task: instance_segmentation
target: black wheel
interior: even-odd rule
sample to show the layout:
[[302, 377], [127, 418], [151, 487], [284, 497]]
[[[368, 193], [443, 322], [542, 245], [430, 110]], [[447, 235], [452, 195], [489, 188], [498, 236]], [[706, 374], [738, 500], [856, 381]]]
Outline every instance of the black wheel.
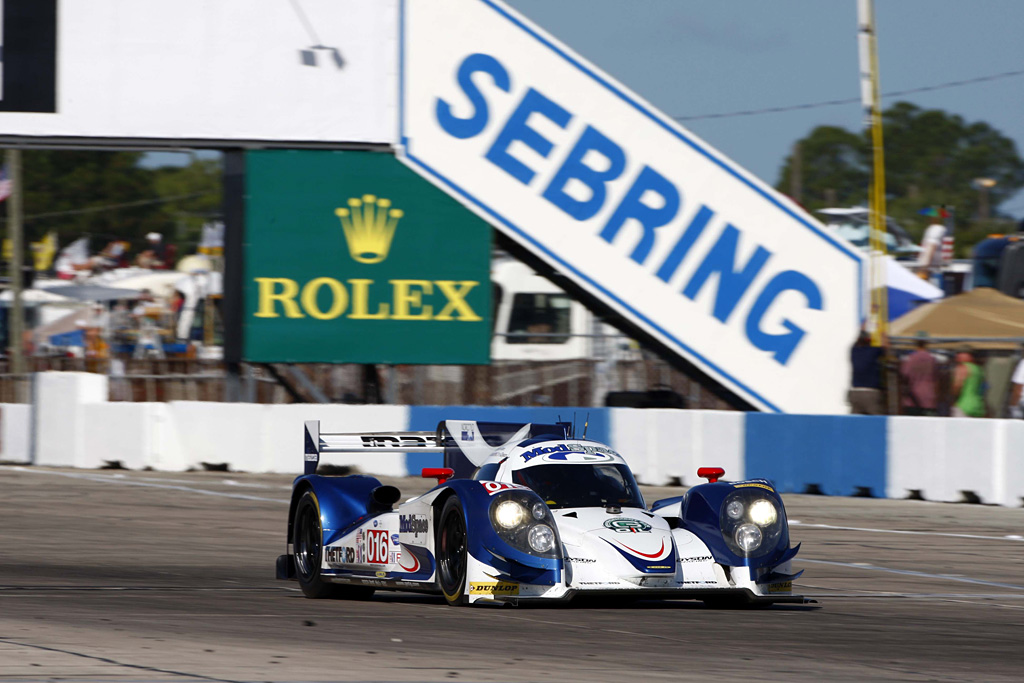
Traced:
[[462, 506], [457, 496], [452, 496], [444, 503], [437, 527], [436, 547], [437, 563], [437, 583], [449, 605], [464, 605], [469, 603], [466, 593], [466, 583], [468, 549], [466, 528]]
[[318, 500], [312, 491], [307, 491], [301, 498], [297, 506], [293, 526], [293, 547], [295, 562], [296, 575], [302, 591], [306, 597], [315, 599], [328, 598], [363, 599], [370, 597], [374, 593], [374, 588], [333, 584], [323, 580], [320, 575], [322, 559], [322, 532]]

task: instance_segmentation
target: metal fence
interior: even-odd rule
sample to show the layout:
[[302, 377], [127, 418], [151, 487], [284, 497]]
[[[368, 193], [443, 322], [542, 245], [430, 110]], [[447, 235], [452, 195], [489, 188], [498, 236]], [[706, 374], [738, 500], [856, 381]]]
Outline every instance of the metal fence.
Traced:
[[[692, 408], [729, 409], [728, 405], [701, 385], [650, 353], [637, 351], [627, 359], [611, 363], [606, 360], [578, 359], [555, 361], [497, 361], [482, 366], [431, 366], [417, 365], [379, 366], [308, 364], [295, 366], [242, 364], [239, 381], [242, 401], [261, 403], [318, 402], [347, 403], [387, 403], [417, 405], [602, 406], [608, 392], [659, 390], [677, 393]], [[27, 358], [29, 374], [12, 375], [5, 361], [0, 361], [0, 402], [29, 402], [31, 373], [45, 371], [97, 372], [109, 376], [109, 401], [225, 401], [228, 378], [224, 362], [199, 360]]]
[[[240, 380], [242, 401], [260, 403], [320, 402], [339, 403], [383, 403], [417, 405], [601, 406], [611, 392], [644, 392], [652, 389], [678, 398], [688, 408], [730, 410], [731, 406], [701, 383], [650, 352], [635, 348], [617, 358], [528, 361], [494, 360], [490, 365], [460, 366], [308, 364], [295, 366], [242, 364]], [[224, 401], [229, 380], [223, 362], [188, 359], [140, 359], [120, 358], [99, 360], [57, 357], [26, 358], [28, 374], [11, 375], [6, 360], [0, 360], [0, 403], [25, 403], [31, 401], [31, 377], [33, 372], [50, 371], [98, 372], [108, 376], [110, 401]], [[986, 367], [989, 416], [1006, 416], [1010, 374], [1021, 355], [1020, 347], [987, 351], [981, 362]], [[916, 340], [895, 338], [896, 353], [884, 371], [888, 414], [900, 414], [904, 391], [898, 372], [899, 358]], [[939, 414], [947, 414], [955, 398], [950, 395], [952, 362], [941, 363], [938, 381]], [[963, 340], [935, 339], [935, 352], [948, 358]]]

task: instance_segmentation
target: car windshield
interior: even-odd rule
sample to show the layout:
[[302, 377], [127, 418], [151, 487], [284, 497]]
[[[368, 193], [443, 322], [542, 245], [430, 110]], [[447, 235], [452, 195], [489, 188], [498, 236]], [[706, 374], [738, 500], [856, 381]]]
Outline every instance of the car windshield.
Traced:
[[601, 507], [614, 506], [643, 508], [644, 504], [635, 480], [627, 466], [619, 464], [545, 464], [518, 470], [513, 473], [513, 481], [529, 487], [544, 499], [551, 508], [589, 507]]

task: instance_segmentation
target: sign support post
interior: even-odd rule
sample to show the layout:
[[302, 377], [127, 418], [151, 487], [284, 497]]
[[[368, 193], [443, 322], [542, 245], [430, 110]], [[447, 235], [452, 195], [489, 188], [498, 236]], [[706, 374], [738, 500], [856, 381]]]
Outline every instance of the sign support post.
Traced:
[[[10, 266], [10, 281], [13, 296], [9, 329], [9, 343], [11, 363], [11, 372], [16, 375], [25, 373], [23, 350], [24, 309], [22, 296], [23, 238], [23, 220], [22, 201], [23, 197], [21, 163], [21, 151], [17, 149], [8, 149], [5, 154], [6, 165], [11, 184], [11, 193], [7, 200], [7, 215], [12, 251]], [[21, 398], [20, 383], [17, 397]]]
[[244, 332], [243, 327], [244, 316], [243, 311], [243, 265], [245, 189], [245, 150], [229, 150], [224, 152], [224, 207], [225, 229], [223, 303], [224, 337], [224, 355], [226, 376], [224, 400], [230, 402], [242, 401], [242, 390], [240, 373]]

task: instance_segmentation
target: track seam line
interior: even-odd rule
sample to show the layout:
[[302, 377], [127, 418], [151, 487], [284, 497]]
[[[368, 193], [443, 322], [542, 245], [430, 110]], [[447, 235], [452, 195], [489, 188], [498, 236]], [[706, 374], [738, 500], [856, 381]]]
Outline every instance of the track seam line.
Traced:
[[211, 677], [200, 674], [192, 674], [173, 670], [121, 662], [113, 659], [74, 651], [22, 642], [0, 637], [0, 643], [74, 656], [110, 664], [120, 667], [135, 669], [143, 671], [161, 673], [221, 683], [246, 683], [243, 681]]

